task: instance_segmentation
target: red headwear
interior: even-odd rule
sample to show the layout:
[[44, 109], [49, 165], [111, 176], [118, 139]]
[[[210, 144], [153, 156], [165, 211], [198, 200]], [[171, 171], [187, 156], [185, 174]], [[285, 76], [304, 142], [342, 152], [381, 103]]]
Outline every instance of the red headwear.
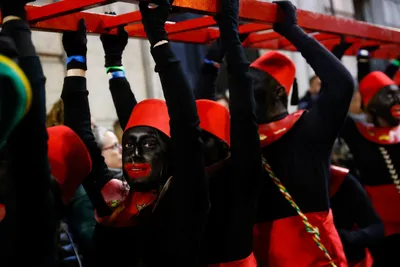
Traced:
[[200, 118], [200, 128], [212, 134], [229, 145], [230, 145], [230, 115], [228, 109], [223, 106], [215, 101], [207, 100], [197, 100], [196, 102], [197, 106], [198, 114]]
[[124, 131], [125, 131], [133, 127], [137, 127], [142, 126], [155, 128], [170, 137], [170, 133], [169, 118], [168, 110], [165, 101], [157, 99], [149, 99], [142, 101], [136, 105], [131, 114], [130, 118], [126, 127]]
[[62, 192], [62, 199], [65, 204], [73, 197], [77, 189], [84, 180], [90, 173], [92, 168], [92, 163], [90, 155], [85, 145], [78, 135], [69, 128], [65, 126], [55, 126], [47, 129], [49, 137], [48, 144], [48, 156], [52, 174], [59, 184]]
[[381, 89], [387, 86], [394, 85], [396, 83], [392, 80], [382, 72], [378, 71], [374, 71], [369, 74], [363, 78], [360, 82], [359, 86], [359, 90], [362, 98], [363, 104], [366, 106], [377, 92]]
[[267, 73], [286, 89], [287, 96], [290, 94], [290, 90], [293, 84], [295, 77], [296, 69], [294, 64], [292, 60], [283, 54], [279, 52], [273, 51], [269, 51], [260, 57], [251, 64], [250, 67], [255, 68]]

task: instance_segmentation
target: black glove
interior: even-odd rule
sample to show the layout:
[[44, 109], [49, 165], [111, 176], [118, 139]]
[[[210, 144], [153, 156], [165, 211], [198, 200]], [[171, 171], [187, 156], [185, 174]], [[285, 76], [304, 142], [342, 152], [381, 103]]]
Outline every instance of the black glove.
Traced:
[[214, 17], [218, 25], [220, 30], [220, 34], [222, 49], [225, 50], [228, 45], [233, 45], [231, 46], [237, 45], [242, 43], [239, 38], [238, 27], [239, 0], [220, 0], [221, 7], [219, 13]]
[[15, 16], [21, 18], [25, 20], [26, 16], [25, 5], [30, 2], [35, 2], [35, 0], [0, 0], [0, 7], [3, 19], [8, 16]]
[[101, 35], [100, 39], [102, 43], [105, 54], [105, 67], [107, 68], [115, 66], [122, 66], [122, 55], [125, 48], [128, 42], [128, 35], [123, 26], [118, 29], [118, 34], [116, 35], [104, 34]]
[[156, 2], [158, 6], [156, 7], [149, 8], [149, 2], [141, 1], [139, 5], [140, 10], [142, 17], [142, 22], [148, 39], [152, 47], [159, 42], [163, 40], [168, 40], [167, 35], [165, 28], [165, 23], [169, 16], [171, 6], [168, 0], [160, 0]]
[[12, 59], [15, 59], [19, 57], [18, 51], [14, 42], [10, 37], [3, 35], [5, 34], [0, 33], [0, 54], [1, 54], [8, 57]]
[[78, 23], [78, 29], [75, 31], [68, 31], [63, 33], [62, 41], [64, 49], [68, 57], [67, 70], [72, 69], [78, 69], [87, 70], [86, 58], [87, 52], [87, 40], [86, 25], [84, 19], [81, 19]]
[[283, 12], [283, 17], [282, 21], [274, 23], [273, 27], [274, 31], [282, 35], [283, 36], [285, 36], [285, 34], [289, 33], [293, 26], [297, 25], [297, 16], [296, 7], [289, 1], [274, 1], [273, 3], [277, 4], [278, 6], [278, 12]]

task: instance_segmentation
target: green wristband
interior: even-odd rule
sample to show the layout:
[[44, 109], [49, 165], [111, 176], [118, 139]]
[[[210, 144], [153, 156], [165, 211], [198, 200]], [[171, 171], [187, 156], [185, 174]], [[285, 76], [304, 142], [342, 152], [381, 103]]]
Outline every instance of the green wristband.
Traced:
[[394, 65], [398, 67], [400, 67], [400, 61], [396, 59], [397, 60], [393, 60], [392, 63]]
[[113, 66], [106, 68], [106, 73], [108, 73], [112, 70], [119, 71], [125, 71], [123, 66]]

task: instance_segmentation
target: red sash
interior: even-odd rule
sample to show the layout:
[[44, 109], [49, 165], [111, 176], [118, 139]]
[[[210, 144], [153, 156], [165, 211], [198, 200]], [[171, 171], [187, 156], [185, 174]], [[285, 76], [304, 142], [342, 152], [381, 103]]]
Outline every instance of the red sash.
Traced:
[[[298, 215], [273, 221], [256, 224], [254, 228], [254, 253], [259, 267], [323, 267], [330, 266], [324, 254], [319, 248], [313, 239], [313, 236], [307, 232], [301, 218]], [[334, 224], [332, 212], [327, 212], [306, 213], [310, 223], [319, 229], [321, 241], [338, 267], [347, 267], [347, 264], [341, 241]]]
[[5, 205], [0, 203], [0, 223], [3, 219], [4, 221], [4, 219], [6, 215], [6, 207]]
[[400, 233], [400, 194], [394, 184], [389, 185], [371, 186], [365, 186], [365, 190], [366, 190], [372, 202], [375, 209], [381, 218], [383, 222], [385, 229], [385, 237], [393, 234]]
[[376, 127], [370, 124], [366, 124], [361, 122], [356, 122], [356, 125], [358, 130], [363, 137], [372, 142], [382, 145], [392, 144], [396, 144], [400, 143], [400, 125], [392, 128], [380, 127]]
[[331, 165], [330, 170], [331, 177], [330, 182], [330, 197], [333, 197], [339, 189], [346, 176], [348, 175], [349, 171], [348, 169], [342, 168], [337, 166]]
[[245, 259], [227, 263], [213, 264], [208, 264], [208, 267], [257, 267], [257, 263], [253, 253]]
[[291, 129], [300, 118], [306, 110], [300, 110], [298, 111], [293, 113], [278, 121], [266, 124], [263, 124], [259, 125], [259, 130], [261, 148], [269, 145], [279, 139]]

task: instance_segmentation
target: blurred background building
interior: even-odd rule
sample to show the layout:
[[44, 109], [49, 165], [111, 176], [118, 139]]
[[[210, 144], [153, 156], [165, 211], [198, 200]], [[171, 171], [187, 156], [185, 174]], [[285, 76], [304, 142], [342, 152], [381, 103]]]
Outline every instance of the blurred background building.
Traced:
[[[392, 27], [400, 27], [400, 0], [291, 0], [300, 9], [360, 20]], [[111, 127], [117, 118], [108, 87], [108, 77], [105, 72], [104, 66], [104, 55], [101, 43], [98, 36], [88, 36], [88, 70], [87, 75], [92, 115], [98, 124], [107, 127]], [[126, 69], [127, 77], [138, 100], [142, 100], [146, 98], [163, 98], [158, 78], [154, 72], [154, 63], [149, 52], [149, 43], [145, 40], [131, 39], [124, 54], [124, 65]], [[34, 42], [41, 57], [47, 79], [47, 110], [59, 99], [65, 74], [65, 58], [59, 33], [47, 33], [34, 31]], [[186, 72], [191, 82], [194, 82], [206, 50], [205, 46], [186, 44], [174, 44], [178, 56], [183, 63]], [[308, 80], [314, 73], [299, 53], [287, 53], [295, 62], [297, 69], [297, 76], [299, 87], [299, 95], [302, 96], [308, 88]], [[117, 3], [90, 10], [98, 13], [114, 11], [118, 14], [130, 12], [136, 9], [135, 5]], [[352, 57], [344, 57], [343, 62], [355, 77], [356, 74], [356, 60]], [[253, 58], [267, 51], [249, 51], [249, 58]], [[171, 18], [176, 21], [197, 15], [191, 14]], [[383, 62], [375, 61], [373, 67], [378, 69], [382, 67]], [[43, 0], [36, 3], [51, 3], [51, 0]], [[221, 78], [221, 87], [224, 87], [224, 82]]]

